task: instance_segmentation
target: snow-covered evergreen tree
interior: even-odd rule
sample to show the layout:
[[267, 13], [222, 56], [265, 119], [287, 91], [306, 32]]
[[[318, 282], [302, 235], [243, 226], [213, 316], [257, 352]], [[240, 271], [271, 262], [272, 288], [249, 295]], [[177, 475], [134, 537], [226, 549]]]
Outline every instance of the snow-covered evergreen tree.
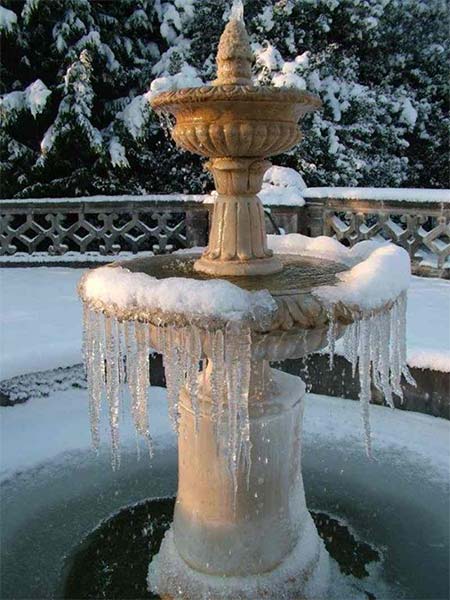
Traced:
[[[149, 95], [169, 86], [184, 86], [214, 79], [216, 46], [229, 12], [228, 2], [214, 0], [0, 0], [0, 33], [2, 38], [0, 156], [1, 196], [17, 197], [183, 191], [200, 192], [211, 184], [200, 159], [178, 150], [161, 129], [159, 120], [149, 107]], [[309, 185], [370, 185], [448, 187], [448, 72], [447, 6], [444, 0], [246, 0], [246, 19], [256, 56], [255, 75], [260, 83], [302, 86], [322, 97], [323, 110], [304, 119], [305, 138], [300, 147], [274, 161], [300, 170]]]

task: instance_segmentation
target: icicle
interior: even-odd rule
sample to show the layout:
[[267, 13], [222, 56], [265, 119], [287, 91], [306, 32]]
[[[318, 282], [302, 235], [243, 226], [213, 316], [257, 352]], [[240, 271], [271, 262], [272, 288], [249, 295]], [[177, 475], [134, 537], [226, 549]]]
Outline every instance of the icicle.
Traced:
[[238, 468], [240, 464], [250, 469], [250, 433], [248, 407], [248, 403], [251, 367], [251, 333], [248, 327], [236, 322], [229, 322], [226, 327], [225, 334], [225, 373], [227, 389], [228, 432], [228, 449], [227, 458], [233, 482], [235, 499], [236, 498], [238, 481], [237, 480]]
[[82, 354], [84, 363], [85, 373], [87, 377], [89, 374], [89, 369], [90, 355], [92, 351], [92, 341], [93, 343], [92, 334], [92, 326], [93, 314], [89, 308], [87, 304], [83, 304], [83, 326], [82, 349]]
[[117, 321], [109, 317], [105, 317], [105, 324], [106, 363], [106, 395], [109, 407], [109, 417], [111, 434], [112, 454], [112, 466], [115, 471], [120, 465], [119, 426], [119, 354], [117, 340]]
[[390, 309], [379, 313], [365, 315], [361, 320], [356, 320], [348, 327], [344, 337], [344, 355], [352, 365], [353, 376], [357, 366], [359, 366], [360, 394], [362, 405], [363, 421], [369, 455], [371, 451], [369, 415], [369, 405], [371, 398], [371, 383], [382, 392], [387, 403], [390, 407], [394, 408], [393, 393], [402, 398], [401, 378], [403, 374], [407, 382], [415, 386], [414, 380], [410, 374], [407, 366], [406, 345], [406, 293], [403, 293], [393, 304]]
[[102, 326], [103, 316], [97, 312], [91, 311], [86, 312], [84, 326], [84, 346], [83, 348], [88, 390], [91, 437], [93, 447], [97, 450], [100, 442], [99, 427], [102, 393], [105, 382], [105, 365], [104, 342], [103, 334], [104, 330]]
[[392, 307], [390, 324], [391, 330], [391, 340], [390, 355], [391, 373], [390, 382], [394, 393], [403, 401], [403, 391], [401, 387], [402, 365], [400, 334], [399, 304], [397, 300]]
[[134, 401], [135, 405], [135, 426], [138, 433], [148, 442], [150, 454], [152, 454], [152, 448], [148, 423], [148, 399], [150, 383], [149, 374], [149, 356], [150, 350], [148, 324], [137, 322], [135, 324], [135, 335], [137, 351], [137, 363], [136, 376], [135, 397]]
[[379, 360], [380, 356], [379, 347], [380, 349], [380, 322], [381, 318], [379, 314], [374, 314], [369, 319], [369, 345], [371, 369], [372, 381], [374, 385], [378, 390], [382, 390], [381, 384]]
[[[210, 382], [212, 413], [212, 417], [215, 434], [218, 442], [221, 440], [221, 432], [223, 424], [223, 419], [225, 396], [225, 366], [224, 343], [224, 335], [222, 329], [218, 330], [210, 334], [211, 358]], [[217, 451], [221, 452], [220, 444], [217, 444]]]
[[378, 340], [379, 344], [378, 351], [378, 365], [380, 384], [381, 389], [388, 405], [392, 408], [394, 408], [394, 404], [392, 394], [392, 389], [390, 383], [390, 340], [391, 334], [390, 311], [380, 315], [379, 320], [379, 333]]
[[400, 353], [401, 369], [407, 383], [415, 387], [417, 385], [409, 370], [407, 363], [407, 356], [406, 335], [407, 331], [406, 326], [407, 300], [407, 293], [403, 292], [398, 300], [399, 306], [399, 327], [400, 349]]
[[355, 377], [358, 360], [358, 351], [359, 329], [359, 321], [355, 320], [352, 324], [348, 326], [344, 336], [344, 355], [347, 360], [351, 363], [352, 367], [352, 376]]
[[328, 312], [328, 324], [327, 339], [329, 351], [329, 365], [330, 369], [333, 368], [335, 351], [336, 335], [336, 323], [334, 307], [332, 307]]
[[166, 327], [160, 338], [161, 347], [163, 350], [163, 359], [166, 378], [167, 396], [169, 415], [174, 429], [178, 434], [179, 422], [179, 398], [181, 390], [184, 384], [184, 362], [180, 345], [180, 340], [185, 339], [181, 329], [172, 327]]
[[360, 324], [359, 355], [359, 368], [360, 390], [360, 399], [362, 406], [362, 414], [366, 445], [366, 450], [369, 457], [371, 457], [372, 450], [371, 445], [371, 436], [369, 414], [369, 406], [371, 398], [370, 358], [370, 324], [368, 318], [363, 318]]
[[122, 385], [126, 383], [126, 370], [125, 366], [126, 360], [126, 354], [125, 331], [125, 326], [123, 322], [118, 322], [117, 327], [118, 342], [119, 354], [119, 381]]
[[137, 350], [134, 326], [132, 322], [125, 322], [124, 335], [126, 353], [125, 370], [125, 375], [131, 398], [131, 412], [134, 424], [138, 421], [136, 399], [137, 395], [136, 393], [137, 381]]
[[148, 398], [150, 382], [149, 377], [149, 357], [150, 349], [148, 324], [136, 322], [134, 323], [126, 323], [125, 328], [126, 362], [126, 376], [131, 398], [131, 412], [136, 432], [145, 439], [148, 445], [150, 455], [152, 455], [152, 447], [148, 421]]
[[184, 344], [185, 354], [184, 356], [185, 360], [186, 384], [188, 393], [194, 414], [196, 431], [198, 431], [200, 414], [198, 395], [198, 387], [199, 365], [201, 357], [202, 351], [200, 332], [196, 326], [185, 328]]

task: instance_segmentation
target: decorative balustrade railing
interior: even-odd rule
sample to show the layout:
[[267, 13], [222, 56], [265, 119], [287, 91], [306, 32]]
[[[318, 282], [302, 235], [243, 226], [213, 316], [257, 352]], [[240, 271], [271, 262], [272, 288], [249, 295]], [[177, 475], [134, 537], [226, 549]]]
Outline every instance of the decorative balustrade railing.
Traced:
[[309, 234], [313, 236], [324, 235], [336, 237], [340, 241], [351, 246], [360, 241], [371, 239], [386, 239], [398, 244], [407, 250], [411, 258], [414, 273], [450, 278], [450, 190], [439, 190], [363, 188], [307, 188], [304, 193], [307, 206], [307, 217]]
[[88, 255], [92, 258], [106, 257], [123, 253], [136, 253], [143, 250], [162, 253], [176, 249], [205, 244], [208, 224], [208, 210], [203, 202], [205, 196], [153, 195], [149, 196], [101, 196], [65, 199], [8, 200], [0, 202], [0, 227], [1, 253], [3, 261], [8, 257], [25, 260], [28, 256], [47, 257], [54, 260], [64, 256]]
[[[207, 195], [167, 195], [125, 196], [103, 196], [63, 199], [0, 200], [0, 264], [4, 265], [34, 262], [44, 263], [101, 261], [110, 260], [114, 256], [145, 251], [164, 253], [177, 249], [205, 245], [207, 238], [210, 206]], [[308, 188], [304, 192], [306, 206], [271, 206], [266, 208], [267, 229], [271, 233], [302, 232], [312, 236], [330, 235], [351, 246], [359, 240], [378, 238], [389, 239], [407, 249], [412, 259], [414, 272], [450, 278], [450, 190], [377, 190], [361, 188]]]

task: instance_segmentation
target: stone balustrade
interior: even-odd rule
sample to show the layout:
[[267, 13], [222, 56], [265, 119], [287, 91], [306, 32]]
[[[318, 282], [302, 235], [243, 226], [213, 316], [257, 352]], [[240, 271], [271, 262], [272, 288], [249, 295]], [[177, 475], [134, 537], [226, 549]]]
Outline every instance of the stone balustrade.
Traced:
[[412, 260], [413, 270], [416, 274], [444, 277], [450, 277], [450, 190], [427, 190], [413, 189], [409, 190], [373, 188], [307, 188], [304, 193], [307, 207], [308, 233], [314, 237], [320, 235], [333, 236], [345, 244], [351, 246], [360, 241], [371, 239], [387, 239], [401, 246], [407, 250]]
[[[164, 253], [179, 249], [206, 245], [211, 204], [209, 196], [172, 194], [168, 195], [121, 196], [102, 196], [60, 199], [1, 200], [0, 205], [0, 265], [17, 265], [23, 263], [57, 264], [71, 260], [79, 263], [107, 261], [118, 255], [134, 254], [141, 251]], [[265, 208], [268, 233], [284, 233], [299, 232], [313, 236], [330, 235], [351, 246], [360, 240], [387, 238], [405, 248], [411, 256], [414, 273], [450, 278], [450, 192], [446, 190], [412, 190], [408, 199], [408, 190], [386, 190], [380, 196], [380, 189], [355, 188], [307, 188], [304, 193], [306, 205], [292, 206], [273, 205]]]

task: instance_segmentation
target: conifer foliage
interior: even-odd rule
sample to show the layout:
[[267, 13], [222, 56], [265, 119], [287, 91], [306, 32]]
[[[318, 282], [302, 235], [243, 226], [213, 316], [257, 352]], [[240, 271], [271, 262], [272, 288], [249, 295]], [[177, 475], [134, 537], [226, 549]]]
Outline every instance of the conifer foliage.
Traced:
[[[179, 151], [164, 133], [148, 102], [151, 94], [163, 89], [199, 84], [214, 78], [214, 57], [218, 39], [229, 11], [228, 3], [221, 0], [0, 0], [1, 65], [0, 70], [0, 172], [2, 197], [46, 197], [128, 193], [201, 192], [212, 185], [198, 158]], [[302, 173], [308, 185], [344, 185], [448, 187], [448, 67], [450, 55], [447, 37], [447, 6], [444, 0], [246, 0], [246, 20], [256, 57], [255, 76], [259, 84], [297, 86], [320, 95], [324, 110], [307, 117], [304, 126], [306, 134], [302, 146], [274, 160], [278, 164], [294, 167]]]

